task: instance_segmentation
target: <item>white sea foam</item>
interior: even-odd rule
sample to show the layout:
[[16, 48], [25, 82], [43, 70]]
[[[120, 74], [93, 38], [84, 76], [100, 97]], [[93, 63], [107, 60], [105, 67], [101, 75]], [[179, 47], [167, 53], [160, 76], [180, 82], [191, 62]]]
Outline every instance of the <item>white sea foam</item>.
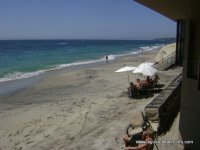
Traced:
[[94, 60], [88, 61], [78, 62], [66, 64], [63, 64], [57, 65], [49, 69], [44, 70], [40, 70], [33, 72], [28, 72], [24, 73], [22, 72], [18, 72], [10, 73], [5, 76], [2, 78], [0, 78], [0, 82], [4, 82], [14, 80], [28, 78], [35, 76], [37, 76], [46, 72], [52, 71], [60, 69], [65, 68], [72, 66], [76, 66], [80, 65], [89, 64], [101, 62], [104, 60], [101, 59], [99, 60]]
[[111, 60], [115, 59], [117, 56], [118, 55], [108, 55], [108, 59]]
[[87, 64], [96, 63], [104, 61], [101, 59], [99, 60], [95, 60], [87, 61], [77, 62], [66, 64], [61, 64], [55, 66], [57, 67], [53, 69], [55, 70], [56, 69], [67, 68], [65, 67], [75, 66]]
[[130, 52], [130, 54], [135, 55], [141, 52], [137, 51], [134, 51], [136, 52]]
[[151, 46], [147, 46], [141, 47], [139, 48], [143, 51], [151, 51], [155, 49], [160, 48], [164, 46], [164, 44], [158, 44]]
[[[60, 64], [53, 67], [49, 69], [44, 70], [40, 70], [33, 72], [29, 72], [25, 73], [21, 72], [15, 72], [11, 74], [8, 74], [2, 78], [0, 78], [0, 82], [2, 82], [14, 80], [26, 78], [28, 78], [42, 74], [46, 72], [60, 69], [65, 68], [72, 66], [76, 66], [80, 65], [96, 63], [105, 61], [105, 57], [102, 58], [97, 60], [93, 60], [77, 62], [66, 64]], [[161, 47], [165, 45], [161, 45], [157, 44], [153, 46], [151, 46], [139, 47], [141, 48], [137, 50], [139, 51], [136, 51], [124, 54], [112, 55], [108, 55], [108, 59], [110, 60], [114, 60], [115, 58], [130, 55], [135, 55], [141, 53], [141, 50], [146, 51], [150, 51]], [[66, 43], [58, 43], [61, 44], [68, 44]]]
[[2, 82], [14, 80], [20, 79], [27, 78], [39, 75], [45, 72], [45, 70], [38, 70], [40, 71], [30, 72], [25, 73], [19, 72], [15, 72], [11, 74], [12, 73], [7, 74], [5, 77], [1, 78], [0, 77], [0, 82]]

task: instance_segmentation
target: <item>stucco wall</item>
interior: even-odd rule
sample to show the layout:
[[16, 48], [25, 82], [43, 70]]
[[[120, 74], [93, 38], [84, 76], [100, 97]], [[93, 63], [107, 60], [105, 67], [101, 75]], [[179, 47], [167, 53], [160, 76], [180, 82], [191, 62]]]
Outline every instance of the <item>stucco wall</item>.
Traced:
[[191, 47], [195, 50], [194, 54], [193, 55], [194, 58], [199, 58], [200, 46], [200, 27], [198, 23], [199, 22], [193, 21], [193, 26], [195, 33], [192, 39], [193, 41], [189, 43], [189, 29], [190, 23], [191, 22], [187, 21], [186, 26], [185, 47], [184, 57], [183, 64], [183, 76], [181, 94], [180, 118], [180, 132], [183, 140], [190, 140], [194, 141], [194, 144], [187, 144], [185, 145], [187, 149], [198, 149], [200, 144], [200, 95], [200, 91], [198, 88], [197, 84], [197, 80], [195, 79], [188, 78], [187, 72], [192, 68], [188, 68], [188, 53]]

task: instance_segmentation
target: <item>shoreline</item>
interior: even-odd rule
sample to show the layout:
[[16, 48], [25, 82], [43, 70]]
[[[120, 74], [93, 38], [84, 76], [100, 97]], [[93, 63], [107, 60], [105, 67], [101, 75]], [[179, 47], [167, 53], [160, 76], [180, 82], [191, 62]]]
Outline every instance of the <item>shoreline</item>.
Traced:
[[[72, 65], [68, 65], [68, 63], [66, 66], [59, 68], [55, 68], [49, 69], [39, 74], [25, 78], [16, 79], [0, 82], [0, 96], [5, 96], [15, 94], [28, 88], [29, 88], [36, 83], [37, 83], [44, 79], [44, 78], [55, 74], [68, 72], [72, 71], [76, 71], [80, 69], [85, 69], [93, 67], [96, 67], [100, 65], [106, 65], [105, 60], [101, 59], [97, 60], [94, 60], [79, 64], [78, 62], [76, 63], [72, 63]], [[109, 60], [109, 63], [113, 63], [117, 61], [126, 57], [141, 55], [144, 55], [156, 51], [154, 52], [160, 51], [160, 49], [164, 46], [160, 46], [162, 47], [151, 49], [153, 50], [147, 50], [145, 51], [139, 50], [135, 52], [126, 54], [117, 55], [112, 59]], [[74, 64], [76, 65], [73, 65]]]
[[[32, 72], [24, 72], [24, 73], [16, 71], [13, 73], [9, 75], [3, 76], [5, 77], [0, 78], [0, 83], [12, 81], [17, 80], [24, 79], [36, 76], [49, 72], [57, 70], [64, 69], [70, 67], [68, 68], [79, 66], [91, 64], [103, 63], [105, 60], [104, 56], [103, 58], [94, 59], [92, 60], [88, 60], [73, 62], [66, 64], [57, 64], [47, 67], [49, 68], [43, 69], [39, 69]], [[152, 51], [156, 49], [161, 49], [166, 44], [160, 44], [162, 45], [147, 46], [138, 48], [137, 50], [133, 52], [129, 52], [120, 54], [112, 54], [107, 56], [109, 56], [109, 60], [111, 61], [121, 57], [127, 56], [140, 54], [144, 52]]]

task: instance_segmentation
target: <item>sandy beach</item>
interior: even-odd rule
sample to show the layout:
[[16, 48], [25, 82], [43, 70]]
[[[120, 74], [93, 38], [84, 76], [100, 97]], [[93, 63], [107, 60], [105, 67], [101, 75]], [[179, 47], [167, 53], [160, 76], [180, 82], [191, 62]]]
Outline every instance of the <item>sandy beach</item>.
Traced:
[[[147, 98], [129, 99], [125, 92], [128, 86], [127, 75], [126, 73], [115, 73], [116, 70], [126, 65], [136, 66], [145, 61], [154, 62], [154, 59], [159, 50], [155, 50], [141, 54], [140, 54], [118, 58], [112, 62], [107, 64], [103, 64], [95, 66], [68, 71], [62, 71], [49, 76], [44, 77], [41, 81], [36, 83], [29, 87], [18, 92], [0, 97], [0, 150], [10, 150], [14, 149], [19, 150], [53, 150], [57, 149], [62, 150], [76, 150], [80, 149], [85, 150], [109, 150], [124, 149], [122, 138], [125, 128], [134, 117], [140, 115], [140, 113], [144, 108], [157, 94]], [[181, 72], [181, 68], [173, 68], [166, 71], [159, 71], [160, 83], [165, 85], [165, 87]], [[136, 78], [144, 79], [144, 76], [130, 73], [130, 80], [134, 82]]]

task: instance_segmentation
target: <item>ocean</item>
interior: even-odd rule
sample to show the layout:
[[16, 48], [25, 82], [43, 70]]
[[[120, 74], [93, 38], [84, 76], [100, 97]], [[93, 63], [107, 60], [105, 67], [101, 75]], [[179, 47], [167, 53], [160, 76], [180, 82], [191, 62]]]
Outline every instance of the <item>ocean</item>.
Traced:
[[165, 41], [147, 40], [0, 40], [0, 82], [32, 77], [46, 72], [46, 71], [53, 70], [76, 65], [93, 63], [98, 62], [105, 61], [105, 55], [108, 54], [109, 56], [109, 60], [115, 59], [116, 57], [133, 54], [137, 54], [143, 51], [149, 51], [162, 46], [169, 43]]

